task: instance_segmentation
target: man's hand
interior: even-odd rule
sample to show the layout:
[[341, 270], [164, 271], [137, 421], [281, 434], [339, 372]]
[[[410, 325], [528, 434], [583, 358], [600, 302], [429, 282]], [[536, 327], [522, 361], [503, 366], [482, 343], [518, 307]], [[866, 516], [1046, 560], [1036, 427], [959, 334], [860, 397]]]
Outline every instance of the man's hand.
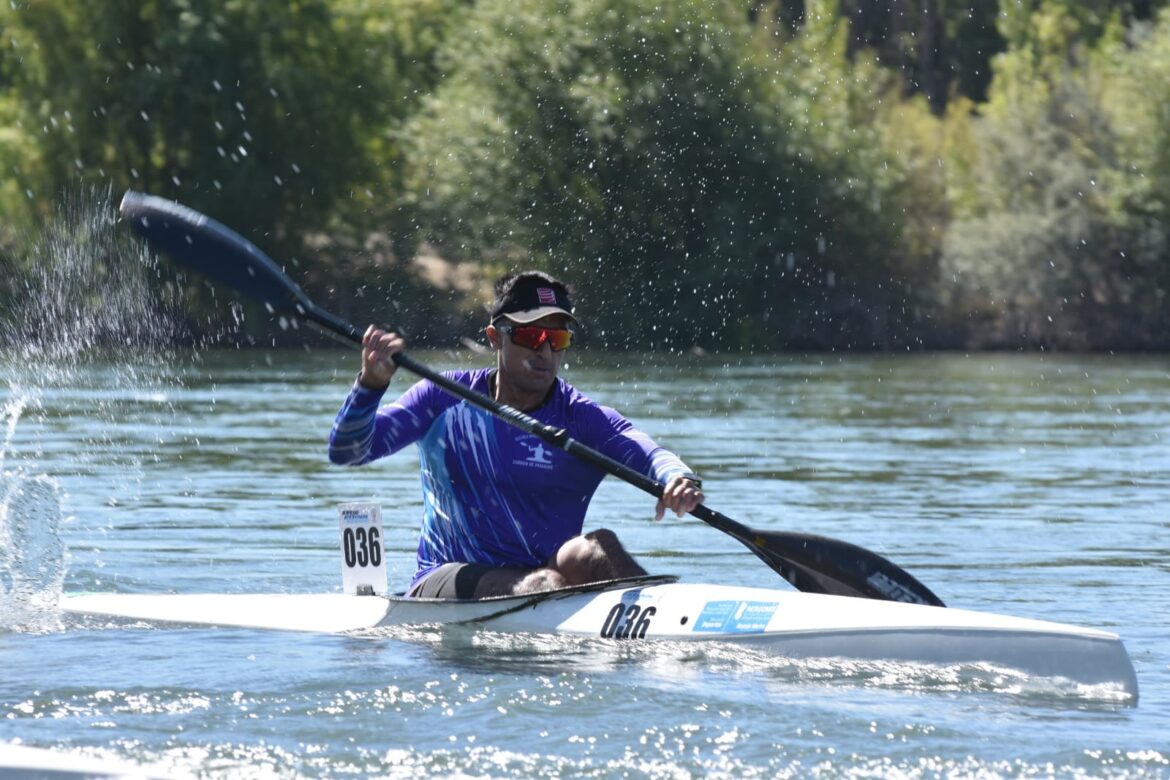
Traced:
[[672, 478], [664, 488], [663, 495], [659, 500], [656, 507], [655, 521], [662, 520], [667, 509], [675, 512], [678, 517], [682, 517], [701, 503], [704, 499], [704, 495], [699, 487], [690, 479], [681, 475]]
[[359, 381], [365, 388], [381, 390], [386, 388], [397, 368], [391, 356], [404, 350], [406, 345], [404, 339], [395, 333], [381, 330], [371, 325], [364, 334], [362, 342], [362, 367]]

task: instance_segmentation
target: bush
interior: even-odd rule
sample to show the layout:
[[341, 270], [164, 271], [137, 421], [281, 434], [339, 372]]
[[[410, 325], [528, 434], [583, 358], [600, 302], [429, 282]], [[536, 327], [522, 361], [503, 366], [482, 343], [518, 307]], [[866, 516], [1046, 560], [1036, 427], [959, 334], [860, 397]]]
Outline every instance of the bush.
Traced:
[[[41, 202], [52, 202], [80, 177], [172, 197], [231, 223], [235, 228], [272, 246], [294, 247], [303, 230], [318, 228], [359, 193], [383, 180], [386, 126], [418, 101], [414, 93], [428, 57], [411, 35], [389, 35], [386, 9], [358, 0], [280, 0], [152, 0], [95, 4], [48, 0], [0, 8], [0, 22], [22, 59], [9, 74], [32, 127], [45, 128], [38, 141], [44, 160], [44, 179], [29, 185]], [[431, 21], [418, 12], [403, 14], [425, 40]], [[437, 15], [445, 11], [439, 3], [399, 3], [395, 12], [421, 8]]]
[[1117, 36], [1105, 36], [1097, 51], [1078, 44], [1078, 25], [1057, 5], [1035, 12], [1036, 45], [1015, 48], [998, 59], [990, 100], [971, 128], [979, 163], [957, 165], [955, 218], [945, 241], [939, 297], [952, 314], [966, 318], [973, 344], [985, 346], [1057, 346], [1071, 348], [1114, 348], [1167, 346], [1165, 306], [1165, 244], [1150, 239], [1165, 232], [1152, 229], [1159, 218], [1151, 209], [1135, 208], [1157, 185], [1137, 166], [1111, 95], [1121, 86], [1120, 73], [1144, 53], [1123, 54]]
[[484, 257], [496, 271], [528, 264], [547, 266], [581, 285], [586, 310], [595, 316], [594, 334], [611, 346], [775, 348], [796, 342], [831, 319], [825, 297], [838, 298], [833, 279], [880, 277], [885, 238], [897, 220], [881, 212], [874, 135], [847, 124], [857, 105], [834, 105], [837, 96], [859, 97], [864, 91], [839, 84], [835, 69], [845, 63], [842, 31], [828, 30], [826, 55], [839, 58], [826, 73], [811, 47], [777, 55], [775, 38], [761, 36], [738, 3], [697, 1], [661, 5], [649, 0], [519, 1], [479, 3], [461, 35], [451, 35], [443, 54], [448, 76], [417, 118], [409, 124], [408, 191], [421, 236], [452, 257]]

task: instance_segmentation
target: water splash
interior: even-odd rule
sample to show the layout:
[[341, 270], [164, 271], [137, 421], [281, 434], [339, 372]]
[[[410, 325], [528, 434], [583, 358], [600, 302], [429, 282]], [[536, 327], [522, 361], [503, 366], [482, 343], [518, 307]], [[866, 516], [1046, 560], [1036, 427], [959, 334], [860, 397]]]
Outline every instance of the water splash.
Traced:
[[60, 534], [61, 507], [60, 489], [55, 481], [44, 475], [29, 476], [20, 470], [4, 470], [4, 463], [13, 441], [19, 419], [27, 405], [26, 398], [16, 397], [8, 400], [3, 409], [4, 437], [0, 442], [0, 630], [51, 630], [60, 626], [57, 605], [64, 581], [65, 553]]
[[165, 343], [173, 336], [174, 317], [158, 293], [155, 275], [156, 262], [145, 246], [132, 238], [119, 224], [111, 192], [90, 189], [66, 195], [54, 216], [21, 257], [7, 259], [15, 279], [8, 280], [11, 302], [0, 310], [6, 321], [0, 332], [0, 345], [10, 358], [24, 359], [26, 366], [35, 366], [47, 382], [66, 380], [95, 359], [118, 357]]
[[60, 627], [60, 615], [57, 606], [63, 586], [65, 573], [65, 549], [60, 535], [61, 507], [60, 488], [55, 481], [43, 475], [29, 476], [16, 472], [0, 473], [0, 630], [32, 631], [36, 632], [56, 630]]
[[24, 398], [18, 397], [8, 399], [3, 409], [4, 431], [3, 439], [0, 443], [0, 473], [3, 473], [5, 457], [15, 434], [16, 425], [28, 403]]
[[[156, 279], [154, 258], [118, 222], [111, 192], [91, 188], [64, 196], [56, 214], [22, 253], [3, 256], [6, 294], [0, 304], [0, 401], [2, 408], [0, 451], [0, 630], [53, 630], [60, 621], [56, 607], [65, 580], [65, 547], [61, 534], [70, 521], [63, 481], [92, 478], [94, 462], [113, 465], [119, 484], [108, 487], [109, 505], [136, 480], [141, 453], [129, 455], [112, 426], [124, 396], [158, 391], [172, 359], [166, 350], [178, 329]], [[54, 468], [52, 477], [40, 458], [48, 445], [69, 451], [75, 473]], [[103, 507], [80, 507], [87, 520], [101, 518]], [[70, 423], [74, 418], [86, 420], [83, 426]], [[70, 429], [89, 432], [70, 435]]]

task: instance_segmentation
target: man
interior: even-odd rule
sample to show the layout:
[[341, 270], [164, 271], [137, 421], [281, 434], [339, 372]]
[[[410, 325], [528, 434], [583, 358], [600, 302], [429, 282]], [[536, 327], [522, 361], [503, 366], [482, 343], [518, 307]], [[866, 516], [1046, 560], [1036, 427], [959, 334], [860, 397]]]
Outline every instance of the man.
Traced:
[[[581, 534], [587, 506], [605, 473], [423, 380], [415, 384], [394, 403], [378, 408], [396, 368], [391, 356], [406, 348], [401, 336], [371, 326], [364, 335], [361, 373], [338, 415], [330, 436], [330, 460], [339, 464], [358, 466], [391, 454], [412, 443], [418, 444], [422, 477], [424, 512], [416, 572], [409, 595], [434, 598], [475, 598], [523, 593], [645, 574], [609, 529]], [[699, 481], [678, 457], [661, 448], [612, 409], [598, 405], [557, 376], [566, 349], [570, 346], [576, 321], [567, 286], [547, 274], [531, 271], [504, 277], [495, 286], [496, 297], [485, 333], [497, 357], [495, 369], [448, 372], [449, 377], [547, 424], [566, 429], [572, 438], [666, 484], [655, 512], [658, 520], [668, 508], [682, 516], [703, 501]]]

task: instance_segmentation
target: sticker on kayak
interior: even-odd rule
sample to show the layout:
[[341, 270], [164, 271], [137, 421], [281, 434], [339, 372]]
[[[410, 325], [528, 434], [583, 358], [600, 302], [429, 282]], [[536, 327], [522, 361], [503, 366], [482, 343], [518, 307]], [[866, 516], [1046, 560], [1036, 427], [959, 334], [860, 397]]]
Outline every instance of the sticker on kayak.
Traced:
[[724, 601], [711, 601], [706, 604], [692, 627], [692, 632], [708, 632], [728, 634], [741, 633], [757, 633], [765, 631], [770, 620], [778, 606], [778, 602]]
[[339, 524], [342, 559], [343, 592], [351, 595], [370, 594], [385, 595], [387, 588], [386, 566], [383, 553], [381, 506], [376, 504], [352, 503], [339, 506]]

